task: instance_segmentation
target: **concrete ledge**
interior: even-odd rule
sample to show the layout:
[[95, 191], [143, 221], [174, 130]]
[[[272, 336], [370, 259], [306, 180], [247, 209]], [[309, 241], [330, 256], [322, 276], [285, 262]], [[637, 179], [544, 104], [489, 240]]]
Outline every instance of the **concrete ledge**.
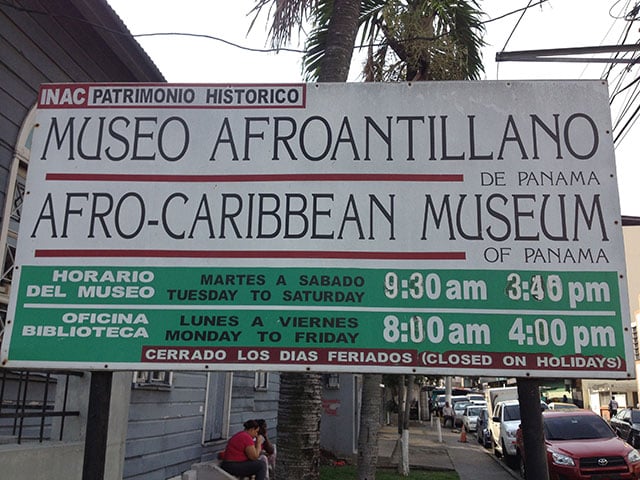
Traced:
[[78, 480], [82, 477], [83, 464], [84, 442], [44, 442], [41, 443], [5, 444], [0, 446], [0, 461], [1, 469], [0, 478], [5, 479], [34, 479], [47, 478]]
[[217, 461], [212, 461], [210, 462], [204, 462], [192, 465], [191, 469], [196, 473], [195, 480], [237, 480], [237, 477], [231, 475], [225, 471], [219, 466]]

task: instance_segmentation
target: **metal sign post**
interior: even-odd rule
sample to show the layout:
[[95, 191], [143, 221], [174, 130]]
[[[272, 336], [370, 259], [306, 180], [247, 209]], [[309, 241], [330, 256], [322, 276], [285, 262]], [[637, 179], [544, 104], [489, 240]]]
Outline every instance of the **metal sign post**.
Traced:
[[85, 439], [82, 480], [103, 480], [105, 473], [111, 394], [113, 372], [107, 371], [93, 371], [91, 375], [90, 391]]

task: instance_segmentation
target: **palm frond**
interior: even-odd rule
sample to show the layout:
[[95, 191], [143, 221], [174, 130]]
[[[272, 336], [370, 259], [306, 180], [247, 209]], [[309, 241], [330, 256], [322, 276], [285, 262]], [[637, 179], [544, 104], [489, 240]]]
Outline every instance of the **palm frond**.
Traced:
[[300, 32], [307, 21], [311, 18], [310, 14], [314, 10], [317, 0], [256, 0], [256, 4], [249, 13], [253, 18], [250, 24], [249, 31], [253, 28], [258, 18], [265, 8], [271, 21], [271, 25], [269, 28], [268, 34], [272, 48], [279, 48], [290, 42], [295, 28]]
[[[484, 70], [482, 62], [481, 49], [484, 45], [484, 28], [481, 18], [483, 14], [478, 5], [478, 0], [361, 0], [359, 23], [360, 44], [373, 46], [381, 50], [375, 54], [376, 75], [368, 71], [367, 78], [381, 79], [402, 78], [401, 72], [413, 79], [478, 79]], [[256, 5], [252, 11], [256, 17], [264, 8], [268, 8], [272, 23], [269, 33], [273, 47], [279, 48], [289, 41], [295, 27], [301, 28], [303, 22], [311, 20], [311, 29], [306, 39], [302, 67], [303, 78], [308, 81], [317, 81], [322, 60], [326, 53], [328, 36], [328, 27], [333, 11], [333, 0], [256, 0]], [[374, 68], [369, 56], [366, 68]]]
[[481, 18], [483, 13], [479, 8], [477, 0], [458, 1], [454, 0], [425, 0], [425, 4], [429, 5], [435, 15], [435, 33], [442, 38], [447, 38], [447, 43], [456, 45], [456, 56], [466, 58], [463, 71], [465, 79], [478, 79], [484, 70], [482, 62], [481, 49], [485, 44], [483, 37], [485, 30]]
[[305, 54], [303, 55], [302, 66], [303, 77], [308, 81], [316, 81], [319, 75], [321, 62], [326, 50], [327, 43], [328, 27], [333, 11], [333, 0], [318, 0], [312, 13], [313, 21], [312, 27], [307, 37], [305, 44]]
[[[405, 80], [429, 80], [478, 79], [483, 70], [481, 48], [484, 44], [483, 38], [484, 28], [480, 19], [483, 13], [478, 8], [477, 0], [392, 0], [385, 2], [370, 0], [364, 0], [369, 6], [363, 15], [363, 33], [370, 41], [375, 35], [377, 45], [389, 45], [399, 59], [406, 62], [406, 69], [389, 57], [389, 67], [400, 68], [406, 72]], [[388, 77], [399, 77], [397, 69], [395, 73], [387, 72]]]

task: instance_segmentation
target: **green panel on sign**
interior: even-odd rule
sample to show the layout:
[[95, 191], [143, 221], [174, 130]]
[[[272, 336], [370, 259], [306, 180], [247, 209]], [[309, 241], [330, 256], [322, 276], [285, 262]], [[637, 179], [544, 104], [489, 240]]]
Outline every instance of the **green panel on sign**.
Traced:
[[594, 368], [623, 368], [624, 344], [621, 332], [611, 326], [621, 323], [617, 274], [613, 272], [559, 272], [444, 270], [422, 271], [392, 269], [254, 268], [169, 268], [41, 267], [27, 266], [22, 269], [10, 354], [11, 360], [89, 363], [203, 362], [240, 363], [262, 359], [265, 363], [291, 361], [336, 364], [370, 364], [382, 360], [415, 367], [429, 367], [433, 364], [470, 368], [509, 368], [495, 363], [502, 357], [525, 364], [527, 368], [548, 368], [549, 358], [565, 368], [582, 368], [585, 357], [609, 358]]

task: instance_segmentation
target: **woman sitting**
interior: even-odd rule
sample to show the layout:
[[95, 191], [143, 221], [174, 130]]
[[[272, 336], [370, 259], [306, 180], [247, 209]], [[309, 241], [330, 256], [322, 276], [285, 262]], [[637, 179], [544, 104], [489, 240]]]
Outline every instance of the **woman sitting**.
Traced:
[[260, 428], [259, 431], [259, 435], [263, 437], [262, 452], [259, 458], [267, 464], [267, 480], [270, 478], [270, 472], [275, 471], [276, 449], [275, 445], [270, 442], [267, 435], [267, 425], [266, 420], [262, 419], [256, 419], [257, 422]]
[[259, 433], [260, 425], [254, 420], [249, 420], [244, 423], [244, 430], [237, 433], [230, 438], [226, 446], [222, 463], [220, 464], [221, 468], [232, 475], [240, 477], [246, 477], [255, 475], [255, 480], [265, 480], [267, 472], [267, 464], [263, 461], [259, 459], [262, 449], [264, 439]]

